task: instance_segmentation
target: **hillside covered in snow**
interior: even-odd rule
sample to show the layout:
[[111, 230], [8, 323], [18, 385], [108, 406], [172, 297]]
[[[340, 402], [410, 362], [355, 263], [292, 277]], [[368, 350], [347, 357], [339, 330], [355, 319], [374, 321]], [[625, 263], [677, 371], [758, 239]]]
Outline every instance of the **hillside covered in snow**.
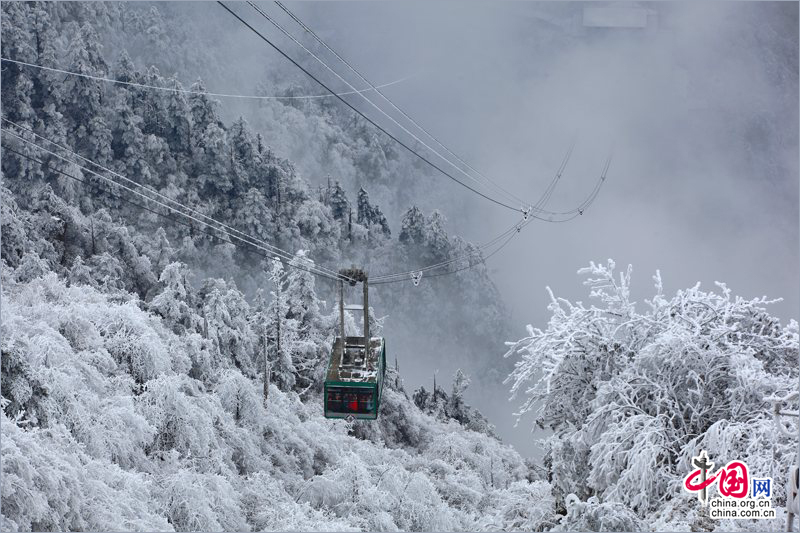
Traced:
[[[515, 451], [499, 442], [487, 421], [462, 400], [468, 379], [462, 374], [431, 392], [406, 393], [396, 369], [390, 370], [379, 422], [346, 423], [322, 418], [321, 383], [335, 329], [333, 291], [295, 264], [358, 261], [406, 266], [461, 254], [472, 245], [446, 234], [443, 216], [411, 207], [392, 226], [364, 188], [353, 198], [333, 177], [323, 190], [315, 190], [241, 118], [225, 124], [218, 111], [219, 103], [206, 96], [110, 85], [91, 76], [169, 87], [178, 83], [150, 67], [139, 70], [119, 43], [128, 40], [143, 56], [182, 34], [154, 8], [139, 5], [80, 3], [3, 4], [3, 55], [18, 61], [85, 74], [73, 77], [12, 62], [3, 74], [2, 245], [3, 530], [123, 530], [400, 530], [550, 527], [556, 518], [550, 505], [532, 514], [527, 503], [532, 497], [547, 503], [550, 491]], [[124, 176], [262, 240], [296, 252], [295, 260], [281, 263], [197, 224], [176, 223], [170, 212], [129, 193]], [[459, 278], [474, 288], [461, 294], [489, 306], [475, 309], [487, 329], [501, 320], [502, 306], [483, 266], [465, 271]], [[420, 294], [406, 319], [421, 323], [437, 313], [430, 304], [453, 282], [441, 279]], [[321, 116], [346, 145], [359, 147], [359, 125], [349, 130], [314, 106], [299, 116]], [[274, 104], [282, 114], [298, 113], [292, 105]], [[349, 155], [353, 165], [367, 165], [358, 151]], [[400, 302], [375, 300], [377, 308]], [[483, 334], [484, 345], [499, 339]], [[271, 383], [263, 383], [267, 364]]]
[[[137, 3], [3, 2], [2, 39], [2, 74], [2, 334], [1, 399], [2, 530], [237, 531], [285, 530], [336, 531], [759, 530], [765, 524], [752, 521], [711, 521], [681, 483], [700, 447], [721, 461], [745, 460], [757, 474], [774, 478], [775, 530], [785, 521], [783, 480], [799, 446], [794, 432], [779, 431], [770, 413], [773, 400], [797, 390], [798, 325], [769, 315], [769, 299], [742, 300], [722, 283], [712, 292], [693, 287], [668, 296], [657, 274], [654, 297], [638, 305], [630, 299], [631, 273], [616, 274], [613, 262], [582, 269], [594, 306], [550, 296], [550, 323], [507, 345], [509, 316], [476, 246], [447, 231], [447, 220], [430, 206], [444, 197], [416, 161], [328, 100], [265, 100], [233, 119], [199, 79], [187, 88], [179, 82], [210, 64], [224, 65], [211, 48], [190, 47], [193, 27], [174, 14], [181, 6]], [[514, 395], [522, 422], [547, 430], [541, 461], [523, 457], [499, 439], [491, 423], [465, 400], [471, 377], [461, 371], [432, 388], [405, 389], [402, 358], [388, 337], [389, 369], [377, 422], [323, 418], [322, 383], [338, 321], [334, 285], [309, 273], [308, 265], [402, 271], [462, 256], [473, 251], [472, 265], [451, 276], [425, 279], [416, 290], [376, 291], [371, 332], [407, 337], [424, 328], [429, 351], [478, 354], [486, 374], [509, 376], [497, 395]], [[259, 94], [309, 95], [314, 89], [269, 65]], [[203, 225], [204, 216], [219, 220], [267, 245], [254, 246]], [[133, 193], [128, 179], [158, 194], [159, 203]], [[271, 257], [269, 245], [293, 252], [281, 262]], [[356, 320], [348, 316], [348, 334], [360, 332]], [[180, 204], [190, 219], [164, 207]], [[228, 74], [220, 65], [215, 81]]]

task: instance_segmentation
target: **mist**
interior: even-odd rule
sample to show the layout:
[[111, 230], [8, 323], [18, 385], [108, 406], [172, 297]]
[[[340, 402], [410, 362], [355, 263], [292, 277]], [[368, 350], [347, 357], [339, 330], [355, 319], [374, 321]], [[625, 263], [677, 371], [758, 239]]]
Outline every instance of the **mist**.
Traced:
[[[588, 302], [588, 294], [575, 272], [589, 262], [613, 258], [619, 266], [633, 265], [634, 298], [640, 302], [653, 294], [651, 277], [659, 268], [667, 294], [699, 282], [708, 289], [718, 280], [746, 299], [763, 295], [784, 299], [771, 310], [785, 321], [798, 317], [798, 100], [798, 4], [775, 2], [566, 3], [530, 2], [386, 2], [292, 2], [289, 7], [375, 84], [411, 77], [382, 91], [461, 157], [507, 189], [534, 204], [552, 177], [573, 139], [576, 147], [548, 209], [570, 210], [588, 194], [611, 152], [613, 159], [606, 183], [595, 203], [580, 217], [563, 225], [535, 221], [488, 263], [510, 313], [510, 342], [525, 336], [525, 324], [544, 328], [548, 319], [546, 285], [561, 297]], [[432, 338], [421, 330], [415, 339], [392, 336], [392, 309], [375, 309], [388, 317], [385, 333], [409, 390], [432, 384], [434, 373], [445, 387], [458, 366], [473, 374], [468, 399], [495, 424], [501, 437], [525, 455], [540, 455], [527, 419], [514, 428], [516, 402], [508, 402], [508, 386], [501, 383], [513, 361], [502, 359], [506, 347], [499, 345], [494, 353], [454, 353], [446, 339]], [[256, 88], [266, 73], [307, 83], [301, 74], [214, 4], [172, 4], [168, 9], [207, 29], [213, 57], [221, 60], [198, 66], [210, 90]], [[421, 187], [431, 192], [414, 200], [422, 209], [440, 209], [449, 220], [448, 231], [474, 242], [488, 240], [519, 219], [519, 214], [486, 202], [439, 174], [420, 172]], [[649, 11], [647, 28], [598, 28], [583, 26], [585, 8], [641, 8]], [[315, 147], [277, 146], [313, 185], [325, 178], [310, 156]], [[255, 112], [252, 103], [225, 100], [219, 108], [227, 118]], [[356, 95], [347, 99], [398, 135], [403, 133]], [[261, 19], [256, 25], [299, 58], [303, 54]], [[349, 88], [312, 62], [302, 62], [338, 91]], [[399, 208], [387, 212], [392, 229], [399, 228]], [[265, 2], [262, 7], [280, 19], [280, 11]], [[494, 375], [474, 372], [495, 365]], [[244, 14], [246, 5], [232, 3], [233, 8]]]

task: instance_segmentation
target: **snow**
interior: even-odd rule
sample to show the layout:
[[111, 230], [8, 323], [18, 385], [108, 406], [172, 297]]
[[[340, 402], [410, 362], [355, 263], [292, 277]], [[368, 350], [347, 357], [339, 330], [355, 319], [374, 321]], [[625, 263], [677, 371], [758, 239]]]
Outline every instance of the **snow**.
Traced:
[[[630, 299], [631, 267], [617, 277], [613, 260], [579, 270], [589, 278], [584, 282], [598, 305], [574, 304], [550, 294], [552, 318], [545, 330], [529, 328], [529, 337], [512, 344], [508, 354], [520, 357], [508, 380], [514, 397], [523, 399], [517, 415], [533, 414], [535, 423], [554, 430], [547, 440], [546, 462], [558, 503], [565, 505], [569, 517], [569, 496], [579, 508], [593, 497], [614, 514], [615, 527], [637, 530], [638, 519], [662, 519], [667, 506], [676, 508], [663, 528], [710, 527], [699, 522], [698, 501], [683, 494], [682, 479], [690, 471], [690, 458], [703, 449], [720, 462], [743, 460], [755, 476], [780, 478], [788, 465], [797, 460], [798, 434], [778, 431], [766, 400], [796, 390], [798, 375], [798, 341], [796, 321], [783, 326], [765, 310], [771, 301], [763, 297], [749, 300], [734, 296], [726, 285], [717, 283], [721, 293], [701, 290], [699, 284], [666, 298], [659, 273], [654, 277], [656, 293], [642, 313]], [[576, 528], [602, 527], [599, 515], [574, 523]], [[785, 489], [775, 487], [773, 506], [785, 506]], [[750, 527], [743, 521], [732, 523], [732, 527]], [[770, 527], [780, 527], [777, 519]]]
[[[439, 211], [424, 212], [412, 202], [425, 191], [427, 206], [436, 204], [418, 167], [371, 131], [325, 102], [267, 102], [244, 120], [223, 121], [219, 103], [205, 96], [107, 86], [90, 79], [68, 79], [10, 64], [3, 70], [3, 117], [261, 240], [293, 251], [283, 263], [134, 207], [72, 164], [52, 159], [44, 165], [4, 150], [2, 165], [2, 397], [0, 401], [2, 530], [307, 530], [311, 531], [400, 530], [712, 530], [715, 526], [680, 485], [692, 455], [702, 447], [714, 458], [744, 460], [757, 474], [780, 479], [796, 460], [797, 434], [772, 418], [771, 402], [780, 397], [783, 409], [797, 412], [798, 323], [783, 324], [770, 314], [767, 298], [743, 299], [722, 283], [711, 291], [695, 286], [667, 296], [657, 272], [654, 297], [640, 306], [631, 300], [632, 269], [617, 274], [613, 261], [581, 269], [594, 306], [550, 296], [550, 322], [509, 347], [514, 369], [508, 380], [519, 414], [550, 430], [539, 465], [498, 441], [490, 422], [464, 400], [471, 379], [459, 369], [449, 386], [406, 393], [399, 369], [388, 367], [380, 417], [374, 422], [324, 419], [320, 391], [339, 321], [333, 290], [297, 265], [363, 263], [376, 272], [412, 270], [473, 251], [475, 246], [447, 232], [447, 221]], [[126, 3], [4, 3], [3, 52], [17, 59], [163, 86], [180, 84], [163, 72], [195, 71], [213, 51], [191, 47], [191, 30], [180, 17], [163, 16], [157, 7]], [[402, 292], [370, 295], [377, 312], [391, 311], [392, 334], [409, 336], [422, 328], [458, 352], [498, 353], [508, 317], [484, 264], [450, 277], [426, 279]], [[717, 529], [782, 528], [786, 486], [776, 482], [774, 502], [780, 511], [775, 523], [720, 522]], [[379, 340], [384, 322], [372, 308], [370, 330]], [[327, 187], [313, 188], [305, 178], [332, 173]], [[41, 158], [36, 149], [12, 140], [9, 145], [23, 154]], [[357, 335], [361, 326], [347, 313], [346, 334]], [[400, 221], [394, 238], [383, 210]], [[486, 356], [486, 369], [497, 372], [498, 359]], [[68, 171], [84, 184], [55, 172]]]

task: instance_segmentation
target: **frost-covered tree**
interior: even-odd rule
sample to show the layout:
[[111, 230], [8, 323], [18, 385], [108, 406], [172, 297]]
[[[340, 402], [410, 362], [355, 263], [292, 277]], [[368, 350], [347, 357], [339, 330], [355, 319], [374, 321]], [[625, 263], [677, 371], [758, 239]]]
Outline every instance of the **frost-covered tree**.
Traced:
[[298, 386], [307, 389], [321, 386], [328, 353], [328, 346], [330, 342], [330, 331], [321, 313], [319, 300], [316, 293], [314, 276], [307, 269], [314, 263], [309, 261], [305, 250], [299, 250], [289, 265], [285, 295], [288, 305], [287, 320], [292, 320], [296, 324], [297, 332], [292, 355], [297, 376], [296, 382]]
[[245, 233], [263, 241], [270, 242], [276, 242], [278, 238], [277, 226], [274, 212], [271, 208], [268, 200], [262, 191], [256, 188], [251, 188], [244, 193], [239, 207], [236, 212], [235, 219], [235, 227]]
[[339, 181], [337, 180], [329, 189], [327, 196], [327, 204], [330, 206], [333, 217], [338, 220], [343, 220], [347, 221], [351, 213], [351, 206], [346, 194]]
[[[478, 520], [519, 481], [518, 494], [529, 492], [524, 461], [488, 433], [446, 418], [448, 395], [437, 387], [435, 418], [417, 408], [405, 394], [399, 372], [389, 369], [380, 420], [371, 424], [349, 425], [323, 418], [318, 388], [336, 321], [322, 302], [331, 289], [296, 267], [308, 260], [327, 265], [363, 257], [370, 270], [405, 266], [429, 245], [423, 237], [411, 254], [391, 240], [386, 217], [368, 197], [350, 198], [346, 192], [363, 184], [392, 216], [413, 198], [411, 189], [390, 187], [398, 177], [420, 172], [370, 128], [323, 101], [267, 101], [245, 121], [226, 122], [200, 82], [192, 94], [101, 82], [96, 76], [178, 90], [185, 76], [210, 64], [222, 65], [213, 85], [228, 68], [207, 46], [194, 46], [198, 22], [141, 3], [2, 3], [2, 56], [93, 77], [79, 77], [3, 62], [2, 95], [4, 116], [141, 184], [268, 243], [304, 251], [268, 285], [257, 255], [208, 235], [197, 220], [180, 224], [124, 201], [131, 195], [39, 150], [4, 136], [10, 147], [43, 163], [3, 150], [1, 273], [3, 284], [2, 387], [2, 526], [4, 530], [392, 530], [538, 527], [537, 518], [521, 519], [511, 510], [485, 524]], [[329, 173], [340, 177], [332, 198], [311, 193], [304, 177]], [[418, 309], [375, 292], [374, 309]], [[320, 167], [300, 165], [279, 156], [319, 157]], [[287, 85], [282, 70], [267, 69], [277, 77], [273, 94]], [[273, 294], [250, 301], [251, 288], [262, 287]], [[297, 85], [296, 94], [313, 93], [314, 87]], [[443, 283], [425, 294], [451, 290]], [[162, 207], [146, 202], [147, 207], [166, 215]], [[47, 144], [26, 131], [23, 138]], [[415, 310], [415, 321], [431, 321]], [[57, 173], [65, 170], [84, 184]]]
[[[718, 282], [719, 293], [701, 290], [699, 284], [666, 298], [658, 272], [655, 277], [656, 292], [644, 311], [638, 311], [630, 298], [630, 269], [616, 277], [613, 260], [606, 265], [593, 264], [578, 272], [590, 276], [585, 282], [598, 305], [587, 306], [551, 296], [550, 309], [552, 316], [546, 330], [529, 328], [529, 336], [512, 345], [508, 355], [520, 356], [508, 380], [514, 397], [525, 397], [518, 414], [533, 414], [535, 424], [555, 431], [548, 441], [545, 461], [560, 507], [569, 492], [580, 502], [595, 496], [602, 505], [622, 504], [642, 518], [680, 495], [680, 487], [692, 457], [702, 448], [721, 461], [741, 459], [759, 472], [771, 472], [793, 458], [797, 440], [775, 434], [764, 399], [797, 388], [798, 326], [794, 320], [785, 326], [765, 311], [770, 300], [735, 297], [727, 286]], [[775, 441], [775, 448], [766, 454], [757, 442]], [[774, 493], [778, 503], [785, 497], [781, 488]], [[684, 516], [692, 504], [683, 499]]]
[[187, 282], [188, 268], [184, 264], [175, 262], [167, 265], [162, 272], [159, 279], [159, 290], [149, 303], [149, 308], [162, 317], [174, 329], [178, 332], [194, 330], [201, 321], [200, 317], [194, 312], [193, 291], [191, 287]]
[[72, 266], [69, 271], [68, 278], [70, 284], [81, 285], [87, 285], [96, 286], [96, 283], [92, 276], [91, 272], [88, 266], [86, 266], [81, 256], [77, 256], [74, 260]]
[[236, 366], [243, 373], [250, 376], [254, 375], [254, 367], [256, 339], [247, 318], [250, 308], [243, 296], [235, 287], [229, 287], [223, 280], [214, 280], [207, 283], [201, 293], [203, 300], [203, 315], [205, 335], [213, 341], [225, 361]]
[[448, 235], [444, 227], [446, 222], [444, 216], [436, 209], [426, 221], [425, 232], [425, 241], [427, 245], [427, 250], [431, 257], [435, 261], [447, 260], [450, 247]]
[[143, 245], [143, 252], [149, 259], [153, 267], [154, 271], [160, 273], [171, 262], [176, 253], [170, 244], [169, 240], [163, 226], [159, 226], [152, 238], [145, 241]]
[[385, 217], [378, 206], [370, 205], [369, 196], [366, 190], [362, 186], [359, 190], [357, 198], [357, 223], [363, 226], [370, 230], [370, 235], [376, 234], [388, 238], [391, 234], [388, 223]]
[[171, 151], [178, 154], [187, 155], [191, 153], [191, 137], [193, 128], [191, 111], [181, 83], [173, 77], [169, 79], [167, 85], [174, 90], [170, 91], [166, 93], [165, 113], [166, 126], [165, 124], [165, 136]]
[[[151, 184], [153, 179], [146, 146], [147, 140], [141, 128], [144, 122], [142, 118], [134, 112], [129, 101], [129, 97], [127, 93], [122, 92], [117, 94], [113, 102], [114, 110], [111, 121], [111, 148], [116, 164], [117, 170], [124, 175], [140, 183]], [[99, 191], [104, 191], [105, 187], [99, 186]], [[115, 202], [118, 207], [121, 202]]]
[[406, 244], [423, 244], [425, 237], [425, 217], [421, 210], [414, 205], [405, 213], [402, 219], [401, 230], [399, 237], [400, 242]]
[[127, 228], [118, 226], [108, 226], [105, 236], [108, 243], [108, 251], [113, 253], [114, 255], [124, 267], [124, 275], [123, 280], [127, 289], [135, 291], [141, 296], [145, 296], [158, 281], [153, 271], [150, 259], [137, 248], [131, 235]]
[[297, 320], [304, 331], [310, 333], [318, 329], [321, 318], [320, 311], [320, 303], [315, 292], [315, 276], [308, 270], [315, 264], [309, 259], [306, 250], [300, 250], [295, 255], [294, 259], [290, 262], [287, 274], [287, 281], [286, 296], [289, 306], [288, 317]]
[[451, 396], [450, 394], [448, 409], [451, 416], [460, 422], [465, 421], [468, 417], [463, 396], [470, 383], [469, 377], [461, 369], [457, 369], [453, 379]]
[[[66, 80], [64, 96], [69, 111], [65, 116], [71, 124], [70, 130], [78, 152], [103, 166], [111, 161], [111, 132], [106, 121], [103, 108], [105, 101], [105, 89], [102, 82], [92, 78], [74, 76]], [[99, 37], [93, 27], [87, 23], [82, 26], [70, 44], [70, 71], [90, 76], [102, 76], [108, 75], [109, 69], [103, 55]]]
[[0, 254], [2, 257], [2, 261], [11, 267], [16, 267], [19, 263], [25, 253], [26, 247], [30, 246], [28, 236], [26, 235], [25, 222], [23, 218], [24, 212], [20, 210], [10, 190], [4, 187], [0, 187], [0, 208], [3, 214], [0, 224], [0, 230], [2, 237], [0, 241]]
[[450, 395], [434, 382], [434, 390], [429, 393], [423, 386], [416, 390], [412, 396], [413, 401], [418, 408], [424, 412], [441, 420], [454, 420], [460, 424], [469, 428], [474, 431], [495, 437], [494, 428], [482, 414], [464, 402], [464, 393], [470, 384], [470, 378], [459, 368], [453, 376], [452, 390]]
[[267, 324], [267, 343], [271, 368], [271, 379], [283, 390], [289, 390], [293, 388], [296, 382], [296, 370], [292, 356], [292, 352], [298, 337], [297, 320], [287, 318], [289, 311], [289, 305], [284, 286], [285, 281], [284, 268], [282, 264], [278, 259], [274, 259], [270, 265], [269, 276], [273, 289], [270, 294], [271, 300], [265, 312]]
[[[4, 10], [2, 24], [3, 39], [2, 50], [4, 57], [12, 57], [19, 61], [34, 63], [38, 60], [29, 25], [32, 19], [28, 10], [22, 4], [11, 6]], [[3, 74], [2, 106], [7, 118], [13, 121], [28, 121], [33, 117], [34, 111], [31, 102], [34, 84], [30, 76], [30, 71], [20, 64], [9, 64]]]

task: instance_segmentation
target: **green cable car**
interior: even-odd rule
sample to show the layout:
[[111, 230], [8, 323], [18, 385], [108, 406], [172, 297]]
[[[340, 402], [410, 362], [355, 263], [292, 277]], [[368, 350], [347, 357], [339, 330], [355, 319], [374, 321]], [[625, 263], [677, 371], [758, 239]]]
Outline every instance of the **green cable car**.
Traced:
[[[334, 341], [324, 384], [324, 416], [328, 418], [374, 419], [378, 417], [386, 365], [385, 360], [385, 340], [381, 337], [370, 337], [369, 332], [368, 285], [366, 272], [356, 269], [340, 270], [339, 289], [340, 333]], [[346, 336], [344, 325], [344, 310], [362, 311], [364, 319], [364, 336]], [[346, 278], [352, 286], [360, 280], [363, 284], [363, 305], [344, 305], [344, 282]]]

